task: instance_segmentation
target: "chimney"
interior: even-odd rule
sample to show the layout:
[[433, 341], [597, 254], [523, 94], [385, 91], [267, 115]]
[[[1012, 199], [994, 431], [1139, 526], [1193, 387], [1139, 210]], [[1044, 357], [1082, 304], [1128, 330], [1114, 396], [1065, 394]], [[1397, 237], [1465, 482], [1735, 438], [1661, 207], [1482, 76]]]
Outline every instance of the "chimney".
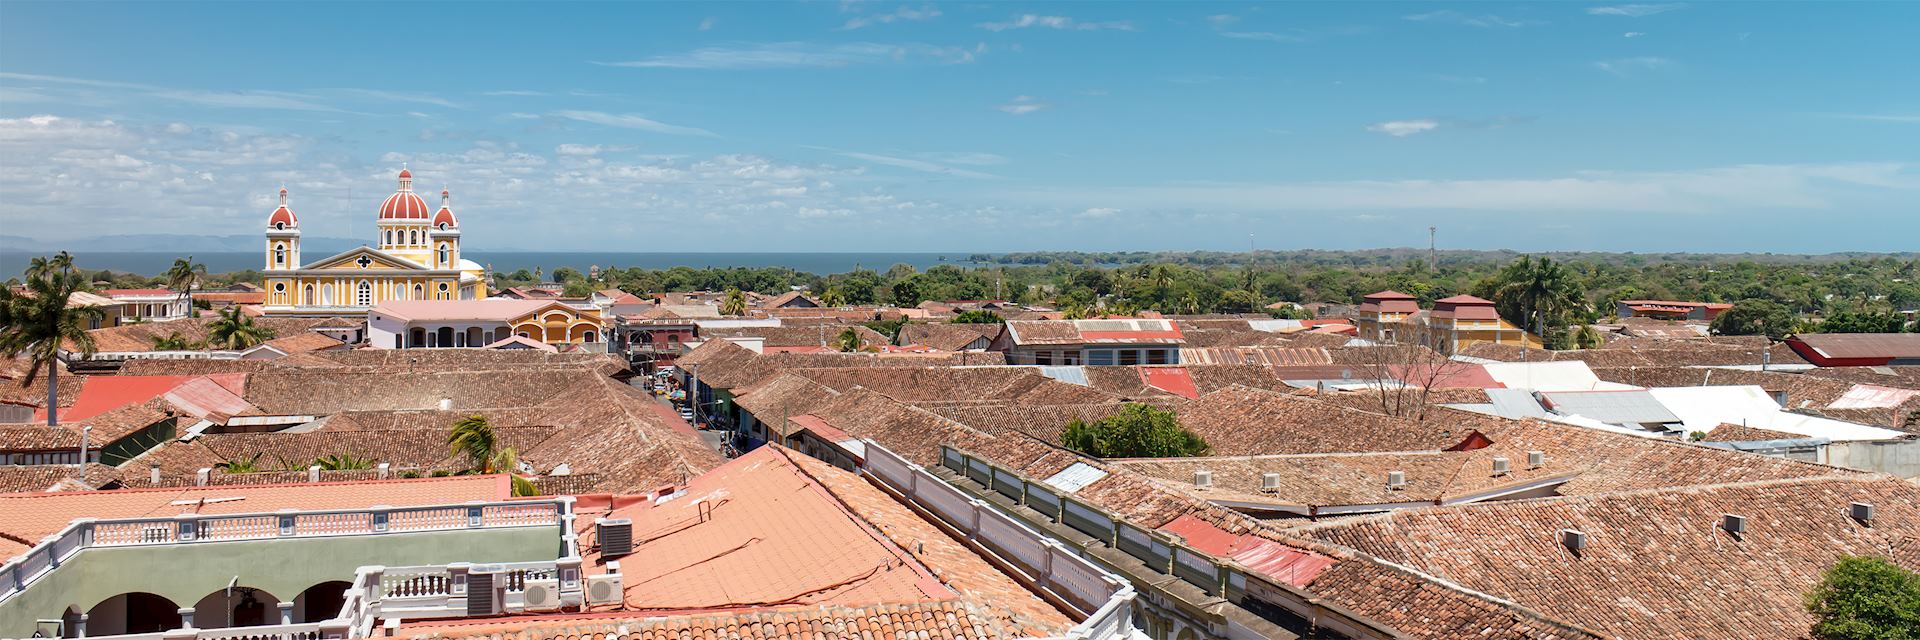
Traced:
[[1562, 529], [1560, 532], [1561, 544], [1568, 549], [1576, 554], [1580, 553], [1587, 545], [1587, 534], [1581, 531], [1573, 529]]
[[1722, 524], [1721, 525], [1723, 529], [1737, 537], [1745, 533], [1747, 528], [1746, 519], [1744, 516], [1729, 514], [1723, 514]]
[[1850, 517], [1863, 525], [1870, 526], [1875, 516], [1875, 508], [1873, 504], [1861, 502], [1854, 502], [1850, 504]]
[[1280, 474], [1276, 473], [1263, 473], [1261, 488], [1270, 491], [1279, 489]]
[[1544, 451], [1527, 451], [1527, 463], [1529, 467], [1536, 468], [1544, 465]]
[[1496, 475], [1507, 475], [1510, 471], [1510, 460], [1505, 457], [1496, 457], [1492, 459], [1493, 473]]
[[1387, 482], [1389, 488], [1394, 489], [1402, 488], [1406, 484], [1406, 480], [1404, 471], [1389, 471]]
[[1204, 488], [1211, 488], [1213, 478], [1210, 470], [1194, 470], [1193, 477], [1193, 482], [1197, 487]]
[[383, 480], [389, 477], [390, 464], [382, 462], [376, 466], [378, 478]]
[[308, 468], [308, 482], [320, 482], [321, 466], [317, 465], [313, 465]]
[[206, 486], [209, 482], [211, 474], [211, 468], [201, 468], [196, 471], [196, 486]]
[[160, 485], [162, 478], [162, 472], [159, 464], [155, 463], [150, 463], [149, 470], [149, 478], [150, 484], [156, 486]]
[[440, 411], [448, 411], [452, 409], [452, 402], [451, 398], [446, 398], [444, 397], [439, 400], [438, 407]]

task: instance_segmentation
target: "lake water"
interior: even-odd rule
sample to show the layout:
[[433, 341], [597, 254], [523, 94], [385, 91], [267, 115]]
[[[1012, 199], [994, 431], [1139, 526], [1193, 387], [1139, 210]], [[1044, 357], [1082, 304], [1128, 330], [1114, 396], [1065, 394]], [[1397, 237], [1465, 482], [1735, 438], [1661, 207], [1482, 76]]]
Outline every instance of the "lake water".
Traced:
[[[462, 256], [502, 272], [539, 268], [548, 273], [564, 265], [585, 273], [592, 266], [630, 268], [665, 269], [678, 266], [695, 268], [782, 267], [817, 274], [843, 273], [858, 267], [884, 271], [894, 264], [909, 264], [920, 270], [942, 264], [964, 267], [975, 266], [966, 261], [971, 252], [928, 253], [908, 252], [826, 253], [633, 253], [611, 252], [487, 252], [470, 252]], [[178, 255], [158, 252], [75, 252], [75, 263], [83, 269], [157, 275], [169, 268]], [[193, 259], [206, 265], [210, 272], [218, 273], [262, 268], [262, 255], [256, 252], [196, 253]], [[9, 252], [0, 254], [0, 281], [16, 276], [24, 270], [34, 254]], [[326, 256], [307, 254], [302, 258], [310, 261]]]

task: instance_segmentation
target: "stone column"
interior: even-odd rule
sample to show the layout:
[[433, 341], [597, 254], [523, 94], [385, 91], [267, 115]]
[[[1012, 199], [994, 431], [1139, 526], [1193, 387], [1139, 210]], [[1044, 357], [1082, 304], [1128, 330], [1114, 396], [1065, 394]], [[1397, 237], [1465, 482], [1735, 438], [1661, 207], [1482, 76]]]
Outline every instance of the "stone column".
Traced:
[[280, 624], [285, 625], [289, 625], [293, 623], [293, 610], [296, 603], [289, 601], [280, 601], [278, 605]]
[[195, 609], [191, 607], [178, 608], [177, 612], [181, 619], [181, 628], [186, 629], [195, 629], [195, 624], [194, 618], [195, 614]]

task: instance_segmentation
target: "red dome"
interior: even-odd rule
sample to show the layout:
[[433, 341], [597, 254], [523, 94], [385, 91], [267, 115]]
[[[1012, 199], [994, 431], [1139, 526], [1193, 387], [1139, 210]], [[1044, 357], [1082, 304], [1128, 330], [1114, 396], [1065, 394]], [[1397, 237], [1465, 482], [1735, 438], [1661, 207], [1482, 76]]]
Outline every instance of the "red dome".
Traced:
[[409, 169], [403, 168], [403, 170], [399, 173], [398, 177], [402, 179], [410, 179], [412, 176]]
[[435, 215], [431, 224], [437, 228], [457, 228], [458, 224], [451, 209], [443, 206]]
[[270, 215], [268, 222], [269, 228], [295, 228], [298, 224], [297, 218], [288, 205], [288, 190], [283, 187], [279, 192], [280, 204]]
[[424, 220], [429, 218], [431, 210], [421, 197], [409, 190], [402, 190], [393, 194], [383, 202], [379, 211], [379, 219], [383, 220], [398, 219], [405, 219]]

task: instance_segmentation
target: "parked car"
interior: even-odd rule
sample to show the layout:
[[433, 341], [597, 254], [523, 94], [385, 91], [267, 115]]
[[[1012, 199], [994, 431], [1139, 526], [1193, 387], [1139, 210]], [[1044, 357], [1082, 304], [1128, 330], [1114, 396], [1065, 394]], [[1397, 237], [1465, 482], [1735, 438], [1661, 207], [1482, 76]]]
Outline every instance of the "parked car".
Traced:
[[694, 418], [694, 414], [691, 408], [682, 406], [679, 410], [679, 414], [682, 419], [692, 423]]

